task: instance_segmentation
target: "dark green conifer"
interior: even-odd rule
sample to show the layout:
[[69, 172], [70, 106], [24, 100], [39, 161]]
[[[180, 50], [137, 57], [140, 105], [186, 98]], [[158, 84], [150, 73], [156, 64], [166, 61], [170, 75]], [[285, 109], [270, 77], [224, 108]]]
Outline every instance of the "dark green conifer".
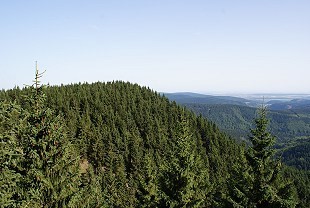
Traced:
[[178, 126], [178, 130], [173, 142], [171, 153], [167, 155], [167, 158], [162, 171], [163, 173], [161, 181], [161, 189], [163, 192], [162, 206], [169, 207], [202, 207], [207, 206], [207, 196], [210, 191], [209, 177], [207, 167], [207, 161], [203, 159], [197, 149], [197, 144], [195, 139], [190, 131], [190, 128], [183, 111]]
[[150, 208], [157, 207], [159, 206], [160, 196], [160, 192], [158, 180], [159, 175], [159, 171], [157, 165], [156, 165], [154, 160], [153, 155], [151, 152], [147, 152], [145, 156], [144, 155], [144, 160], [142, 166], [141, 174], [139, 174], [138, 179], [138, 183], [137, 198], [139, 202], [139, 207], [146, 208]]
[[73, 197], [69, 205], [69, 207], [73, 207], [94, 208], [107, 208], [112, 207], [107, 205], [106, 198], [106, 191], [105, 186], [102, 186], [102, 177], [100, 173], [95, 174], [94, 169], [90, 163], [85, 159], [83, 159], [80, 164], [82, 175], [82, 184], [79, 188], [79, 190], [77, 194]]
[[249, 164], [252, 170], [253, 178], [253, 186], [251, 192], [251, 200], [257, 208], [270, 207], [295, 207], [296, 203], [293, 195], [293, 190], [291, 190], [291, 193], [282, 193], [284, 190], [289, 188], [282, 184], [280, 180], [281, 163], [275, 160], [274, 156], [275, 152], [273, 148], [276, 138], [270, 134], [268, 130], [268, 126], [269, 122], [266, 116], [267, 112], [267, 108], [263, 105], [258, 112], [258, 117], [255, 121], [255, 128], [251, 130], [250, 140], [253, 146], [249, 148], [248, 157]]
[[276, 161], [274, 157], [275, 152], [273, 146], [275, 143], [275, 137], [270, 134], [268, 127], [269, 122], [267, 118], [267, 110], [265, 106], [262, 106], [258, 112], [258, 116], [255, 120], [255, 128], [251, 130], [251, 135], [249, 138], [252, 144], [247, 153], [246, 154], [246, 161], [241, 160], [241, 164], [237, 164], [237, 173], [234, 174], [236, 177], [231, 185], [232, 191], [229, 198], [234, 207], [254, 207], [258, 208], [269, 207], [296, 207], [296, 201], [294, 193], [294, 189], [292, 189], [290, 184], [281, 179], [281, 165], [280, 161]]
[[25, 122], [22, 109], [17, 105], [13, 103], [9, 103], [1, 102], [0, 105], [0, 207], [15, 207], [19, 206], [20, 202], [18, 195], [21, 195], [20, 190], [18, 185], [22, 179], [22, 177], [19, 166], [22, 160], [23, 153], [22, 149], [19, 145], [19, 141], [18, 138], [19, 132], [23, 130]]
[[23, 149], [23, 155], [24, 159], [21, 166], [23, 174], [23, 180], [21, 185], [24, 202], [22, 206], [26, 207], [67, 207], [71, 199], [77, 191], [78, 187], [80, 183], [79, 178], [80, 173], [79, 166], [79, 157], [67, 138], [66, 130], [61, 117], [55, 115], [53, 111], [46, 107], [44, 90], [44, 86], [40, 85], [39, 79], [42, 75], [36, 69], [36, 77], [34, 85], [31, 89], [32, 94], [27, 98], [30, 105], [29, 113], [25, 130], [21, 135], [21, 141]]
[[251, 173], [251, 168], [248, 163], [246, 156], [246, 154], [243, 148], [240, 148], [240, 154], [238, 158], [232, 166], [232, 172], [230, 173], [230, 177], [227, 182], [228, 192], [223, 198], [224, 198], [224, 203], [226, 207], [251, 208], [255, 207], [255, 205], [251, 200], [251, 195], [253, 184], [253, 176]]

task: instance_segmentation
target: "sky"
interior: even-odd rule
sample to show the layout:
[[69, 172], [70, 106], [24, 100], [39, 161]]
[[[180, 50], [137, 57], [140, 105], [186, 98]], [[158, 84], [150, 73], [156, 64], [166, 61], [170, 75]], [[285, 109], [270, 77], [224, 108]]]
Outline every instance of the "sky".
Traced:
[[41, 71], [46, 70], [41, 82], [52, 85], [67, 84], [73, 83], [120, 80], [127, 81], [149, 87], [160, 92], [178, 92], [223, 93], [310, 93], [310, 0], [159, 0], [16, 0], [4, 1], [0, 1], [0, 89], [7, 89], [31, 84], [34, 77], [35, 61], [38, 61], [38, 66]]

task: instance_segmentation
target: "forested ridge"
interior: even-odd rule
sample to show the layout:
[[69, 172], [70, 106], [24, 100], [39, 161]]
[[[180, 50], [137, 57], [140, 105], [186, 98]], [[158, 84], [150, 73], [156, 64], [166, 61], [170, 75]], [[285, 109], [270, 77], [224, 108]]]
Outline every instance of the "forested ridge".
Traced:
[[[207, 118], [211, 121], [217, 124], [221, 130], [227, 132], [237, 138], [244, 138], [248, 135], [249, 131], [253, 124], [252, 120], [256, 113], [256, 108], [245, 106], [225, 104], [212, 104], [190, 103], [183, 103], [183, 105], [194, 112], [199, 115], [200, 114]], [[270, 119], [270, 130], [273, 134], [277, 136], [277, 142], [288, 142], [293, 139], [297, 137], [305, 137], [310, 135], [310, 112], [306, 109], [299, 109], [297, 110], [270, 110], [268, 114], [268, 118]]]
[[309, 203], [309, 177], [307, 173], [283, 166], [280, 162], [274, 159], [272, 146], [275, 140], [267, 131], [267, 121], [264, 113], [256, 121], [256, 129], [252, 129], [253, 135], [250, 139], [254, 147], [247, 149], [219, 130], [215, 124], [202, 117], [198, 116], [148, 88], [125, 82], [117, 81], [104, 83], [99, 82], [91, 84], [84, 83], [45, 87], [36, 82], [34, 86], [22, 89], [2, 90], [0, 94], [1, 107], [0, 112], [1, 167], [0, 184], [1, 207], [182, 207], [306, 207]]
[[[288, 165], [296, 167], [302, 170], [310, 170], [309, 146], [310, 144], [310, 114], [307, 108], [301, 109], [275, 111], [273, 110], [269, 112], [267, 116], [270, 120], [270, 132], [277, 137], [275, 147], [278, 151], [277, 154], [281, 156], [284, 162]], [[197, 104], [185, 104], [187, 103], [181, 105], [183, 105], [197, 114], [207, 118], [216, 124], [223, 131], [227, 133], [237, 140], [247, 142], [247, 136], [250, 132], [250, 130], [253, 126], [252, 120], [256, 113], [257, 109], [255, 108], [245, 106], [224, 104], [213, 104], [215, 105], [195, 103]]]

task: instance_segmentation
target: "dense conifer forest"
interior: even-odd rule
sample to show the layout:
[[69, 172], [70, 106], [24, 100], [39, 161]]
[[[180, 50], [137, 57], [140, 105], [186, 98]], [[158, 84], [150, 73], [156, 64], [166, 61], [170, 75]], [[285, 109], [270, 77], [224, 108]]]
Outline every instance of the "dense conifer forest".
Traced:
[[[267, 117], [270, 121], [270, 132], [276, 136], [276, 143], [274, 147], [277, 149], [277, 155], [281, 157], [283, 162], [289, 166], [293, 166], [301, 170], [310, 170], [310, 158], [309, 154], [310, 140], [310, 111], [306, 108], [290, 110], [283, 110], [279, 111], [271, 110], [269, 106], [268, 107], [269, 111]], [[179, 103], [184, 106], [185, 106], [190, 110], [197, 114], [202, 116], [213, 122], [223, 131], [227, 133], [236, 140], [248, 143], [247, 135], [248, 136], [253, 125], [252, 121], [256, 114], [257, 109], [252, 107], [238, 105], [224, 104]]]
[[44, 86], [39, 83], [40, 74], [37, 73], [35, 85], [21, 89], [4, 90], [0, 91], [0, 171], [0, 207], [127, 207], [306, 207], [310, 204], [309, 197], [309, 173], [285, 166], [274, 157], [274, 138], [268, 131], [265, 107], [261, 109], [251, 131], [250, 148], [236, 142], [227, 135], [219, 130], [215, 124], [170, 101], [158, 93], [146, 87], [120, 81], [89, 84], [85, 83], [57, 86]]
[[[200, 114], [207, 118], [218, 125], [220, 129], [239, 139], [243, 137], [244, 138], [248, 135], [249, 131], [253, 124], [252, 120], [256, 113], [256, 108], [246, 106], [226, 104], [217, 104], [185, 103], [180, 103], [197, 114], [198, 115]], [[306, 108], [302, 109], [294, 110], [270, 110], [268, 114], [268, 118], [270, 119], [270, 130], [273, 134], [277, 136], [277, 142], [289, 142], [295, 138], [300, 137], [308, 137], [310, 134], [310, 111]]]

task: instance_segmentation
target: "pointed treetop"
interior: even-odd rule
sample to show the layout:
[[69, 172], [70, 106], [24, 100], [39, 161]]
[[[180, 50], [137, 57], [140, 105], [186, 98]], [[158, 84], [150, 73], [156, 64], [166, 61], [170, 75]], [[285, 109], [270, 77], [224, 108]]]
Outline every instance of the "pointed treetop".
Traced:
[[36, 65], [35, 70], [35, 80], [33, 81], [35, 86], [36, 91], [38, 92], [38, 91], [40, 87], [40, 80], [39, 80], [43, 75], [46, 71], [45, 69], [42, 73], [39, 73], [38, 65], [37, 61], [35, 61]]

